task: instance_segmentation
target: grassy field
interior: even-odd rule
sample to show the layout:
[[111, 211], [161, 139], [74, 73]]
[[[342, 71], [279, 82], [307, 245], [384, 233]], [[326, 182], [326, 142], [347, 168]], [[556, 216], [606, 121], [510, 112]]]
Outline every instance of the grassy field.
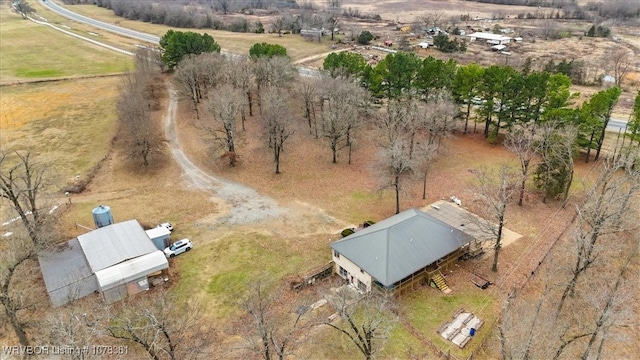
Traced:
[[114, 110], [114, 104], [120, 77], [102, 77], [104, 78], [81, 79], [31, 84], [4, 86], [0, 94], [0, 107], [2, 111], [0, 119], [0, 143], [3, 151], [22, 150], [31, 150], [49, 164], [53, 171], [64, 179], [69, 178], [77, 174], [85, 174], [108, 152], [114, 132], [116, 118]]
[[[305, 41], [300, 35], [284, 35], [280, 37], [276, 34], [237, 33], [225, 31], [184, 29], [176, 29], [186, 31], [188, 30], [208, 33], [219, 43], [223, 51], [240, 54], [248, 54], [249, 49], [254, 43], [265, 42], [279, 44], [287, 48], [288, 55], [295, 61], [311, 56], [324, 53], [331, 51], [329, 47], [330, 43], [326, 37], [321, 43]], [[170, 27], [154, 24], [127, 20], [123, 18], [115, 16], [111, 10], [91, 5], [76, 5], [67, 7], [72, 11], [109, 23], [117, 24], [124, 27], [159, 36], [162, 36]], [[249, 21], [255, 21], [259, 19], [257, 18]]]
[[43, 79], [76, 76], [106, 74], [123, 72], [131, 68], [132, 62], [130, 57], [73, 38], [43, 25], [39, 25], [23, 19], [18, 15], [9, 11], [3, 6], [0, 16], [0, 22], [2, 29], [0, 36], [0, 84], [12, 83], [37, 79]]

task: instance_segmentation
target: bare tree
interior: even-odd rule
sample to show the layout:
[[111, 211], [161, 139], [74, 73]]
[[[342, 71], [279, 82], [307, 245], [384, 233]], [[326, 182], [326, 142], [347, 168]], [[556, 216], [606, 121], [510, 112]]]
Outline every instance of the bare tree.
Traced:
[[562, 196], [562, 200], [566, 201], [573, 180], [574, 170], [575, 140], [578, 132], [576, 127], [571, 125], [560, 126], [556, 121], [548, 121], [538, 127], [536, 132], [535, 149], [536, 153], [540, 158], [540, 163], [537, 165], [534, 176], [535, 185], [544, 192], [543, 203], [546, 203], [548, 197], [554, 197]]
[[[383, 185], [383, 188], [391, 187], [395, 190], [396, 204], [396, 213], [400, 213], [400, 206], [401, 178], [413, 168], [413, 153], [415, 142], [415, 136], [422, 127], [423, 123], [418, 108], [418, 102], [413, 100], [406, 101], [394, 101], [389, 102], [387, 109], [387, 113], [378, 117], [377, 126], [382, 131], [381, 142], [382, 150], [379, 158], [380, 164], [379, 169], [382, 169], [382, 177], [385, 181]], [[389, 178], [391, 182], [386, 182]]]
[[180, 85], [181, 93], [192, 101], [196, 114], [196, 118], [200, 119], [199, 105], [202, 99], [205, 99], [211, 90], [227, 81], [225, 70], [236, 67], [228, 66], [228, 61], [221, 55], [217, 53], [204, 53], [196, 55], [188, 55], [180, 61], [175, 71], [175, 75]]
[[578, 222], [577, 229], [573, 237], [576, 246], [575, 261], [571, 271], [572, 277], [565, 287], [560, 301], [558, 305], [558, 312], [561, 310], [568, 296], [574, 296], [576, 286], [580, 277], [586, 273], [599, 255], [597, 244], [603, 235], [621, 232], [631, 227], [637, 226], [638, 212], [633, 201], [634, 197], [640, 190], [640, 171], [631, 166], [628, 160], [633, 158], [622, 158], [618, 160], [605, 161], [599, 176], [594, 185], [586, 195], [586, 200], [584, 204], [577, 208], [578, 216]]
[[297, 81], [295, 87], [295, 92], [299, 97], [303, 104], [305, 120], [307, 120], [309, 128], [309, 133], [317, 138], [319, 134], [317, 126], [315, 110], [315, 105], [319, 100], [320, 96], [318, 87], [319, 85], [318, 79], [313, 77], [304, 77]]
[[493, 236], [494, 257], [492, 267], [492, 271], [497, 272], [499, 253], [502, 246], [503, 230], [507, 207], [515, 192], [517, 179], [512, 168], [504, 164], [500, 166], [497, 172], [492, 172], [481, 170], [476, 173], [476, 180], [472, 185], [472, 190], [478, 203], [478, 209], [483, 217], [470, 216], [470, 219], [478, 226], [481, 231], [489, 236]]
[[[221, 139], [226, 149], [230, 162], [230, 166], [235, 166], [235, 159], [236, 147], [235, 149], [237, 115], [245, 105], [245, 98], [241, 91], [229, 85], [223, 85], [213, 90], [209, 98], [209, 109], [215, 120], [222, 126], [222, 130], [218, 127], [211, 127], [210, 130], [217, 139]], [[219, 136], [220, 132], [223, 136]]]
[[263, 283], [254, 283], [249, 292], [241, 301], [241, 307], [245, 310], [249, 317], [244, 323], [242, 334], [245, 339], [247, 349], [257, 354], [264, 360], [278, 359], [283, 360], [295, 355], [295, 351], [304, 340], [307, 333], [316, 323], [310, 312], [309, 306], [294, 301], [295, 309], [281, 303], [282, 295], [279, 290], [267, 290], [268, 286]]
[[28, 262], [28, 260], [36, 256], [38, 249], [26, 236], [19, 236], [14, 232], [11, 240], [3, 244], [3, 250], [0, 254], [0, 303], [2, 303], [4, 310], [4, 315], [13, 329], [16, 336], [21, 345], [26, 346], [30, 345], [30, 341], [26, 331], [26, 324], [19, 318], [19, 314], [25, 309], [24, 298], [22, 298], [20, 292], [15, 289], [18, 280], [16, 277], [19, 268]]
[[427, 183], [428, 175], [431, 168], [432, 164], [435, 160], [439, 152], [437, 145], [427, 142], [423, 142], [417, 144], [414, 155], [415, 155], [415, 159], [413, 162], [413, 171], [421, 178], [423, 186], [422, 199], [426, 199], [426, 195]]
[[180, 85], [179, 89], [183, 95], [191, 100], [194, 109], [196, 113], [196, 119], [200, 119], [200, 110], [199, 105], [201, 100], [206, 98], [208, 94], [213, 88], [222, 84], [228, 81], [225, 72], [232, 67], [224, 57], [217, 53], [203, 53], [196, 55], [188, 55], [179, 62], [175, 72], [176, 78]]
[[637, 58], [632, 51], [625, 47], [619, 47], [613, 46], [607, 51], [603, 60], [606, 69], [612, 72], [615, 78], [615, 85], [620, 87], [624, 79], [634, 68], [635, 64]]
[[275, 171], [276, 175], [280, 173], [280, 157], [283, 150], [285, 141], [294, 133], [293, 128], [294, 117], [291, 113], [287, 102], [288, 96], [285, 91], [277, 88], [270, 88], [268, 92], [264, 94], [264, 98], [265, 102], [263, 115], [270, 145], [274, 151]]
[[230, 9], [230, 0], [218, 0], [218, 5], [219, 3], [220, 8], [224, 15], [226, 16]]
[[[70, 347], [76, 349], [82, 349], [96, 342], [96, 340], [101, 334], [96, 313], [87, 308], [77, 307], [58, 309], [55, 313], [49, 314], [46, 320], [46, 327], [49, 332], [48, 337], [50, 344], [59, 346]], [[75, 351], [70, 354], [70, 358], [76, 360], [91, 358], [91, 354], [86, 354], [81, 351]], [[93, 306], [98, 306], [92, 303]]]
[[390, 332], [398, 321], [396, 316], [393, 311], [390, 299], [370, 293], [363, 298], [359, 299], [353, 294], [353, 290], [346, 287], [341, 287], [337, 293], [326, 297], [336, 310], [339, 317], [335, 323], [329, 320], [324, 324], [338, 331], [349, 339], [358, 349], [367, 360], [372, 359], [379, 350], [383, 348], [385, 341], [390, 337]]
[[435, 11], [437, 12], [426, 13], [428, 14], [418, 16], [418, 21], [422, 23], [428, 29], [433, 27], [437, 27], [442, 25], [441, 22], [445, 19], [444, 17], [444, 13], [440, 11]]
[[282, 36], [282, 32], [285, 28], [287, 20], [286, 19], [284, 15], [279, 15], [274, 18], [274, 19], [272, 23], [272, 30], [277, 33], [280, 38]]
[[362, 121], [362, 110], [366, 104], [368, 95], [361, 87], [354, 83], [344, 79], [328, 78], [322, 84], [322, 104], [321, 108], [322, 130], [321, 135], [328, 139], [332, 154], [332, 162], [337, 163], [337, 152], [344, 147], [349, 147], [349, 164], [351, 159], [351, 150], [353, 131]]
[[193, 105], [196, 115], [196, 119], [200, 119], [199, 107], [198, 105], [203, 97], [204, 88], [204, 84], [202, 84], [201, 72], [199, 67], [198, 56], [191, 55], [187, 55], [178, 65], [175, 71], [175, 77], [180, 85], [181, 93], [190, 99]]
[[35, 258], [39, 251], [47, 247], [55, 237], [53, 222], [56, 218], [40, 211], [44, 208], [42, 197], [42, 192], [46, 191], [46, 167], [34, 161], [30, 152], [23, 154], [16, 152], [14, 157], [0, 151], [0, 198], [9, 202], [7, 208], [15, 211], [20, 222], [14, 225], [13, 235], [1, 244], [2, 248], [0, 255], [0, 302], [3, 306], [5, 315], [14, 331], [21, 345], [29, 345], [30, 341], [27, 335], [24, 322], [19, 319], [19, 315], [24, 311], [34, 311], [27, 308], [27, 301], [31, 299], [31, 294], [17, 285], [18, 268], [23, 268], [28, 261]]
[[107, 321], [103, 324], [108, 335], [114, 338], [125, 340], [138, 345], [144, 349], [152, 359], [157, 360], [163, 359], [212, 358], [211, 346], [215, 347], [215, 337], [212, 329], [197, 304], [187, 303], [179, 303], [167, 293], [159, 289], [136, 298], [130, 298], [121, 303], [117, 303], [106, 308]]
[[129, 154], [133, 158], [138, 159], [142, 159], [144, 166], [149, 166], [151, 155], [158, 150], [158, 146], [160, 135], [158, 131], [155, 127], [151, 117], [151, 104], [145, 93], [148, 79], [140, 73], [134, 72], [126, 74], [123, 78], [120, 90], [120, 95], [117, 102], [117, 108], [118, 118], [121, 128], [121, 133], [125, 140]]
[[339, 24], [340, 20], [341, 10], [342, 4], [342, 0], [327, 0], [327, 12], [325, 15], [325, 22], [331, 33], [331, 41], [334, 41], [335, 32]]
[[27, 19], [28, 15], [33, 12], [36, 12], [26, 0], [14, 0], [13, 2], [12, 0], [12, 5], [15, 11], [23, 17], [23, 19]]
[[[296, 71], [290, 59], [286, 57], [277, 56], [269, 58], [261, 57], [257, 59], [253, 68], [259, 97], [262, 89], [266, 87], [270, 87], [287, 88], [293, 81], [296, 75]], [[262, 106], [262, 102], [260, 101], [258, 106]]]
[[409, 149], [410, 147], [404, 138], [397, 138], [396, 140], [385, 146], [381, 153], [380, 160], [380, 164], [383, 171], [383, 175], [386, 179], [390, 179], [390, 183], [388, 183], [383, 187], [389, 187], [393, 188], [395, 195], [395, 210], [397, 215], [400, 211], [400, 206], [401, 180], [404, 175], [413, 168], [413, 163]]
[[40, 198], [41, 192], [46, 188], [45, 176], [46, 168], [33, 160], [30, 152], [23, 154], [16, 152], [15, 158], [4, 152], [0, 152], [0, 198], [6, 199], [10, 204], [11, 209], [16, 212], [22, 224], [27, 231], [33, 245], [38, 246], [45, 244], [46, 239], [44, 236], [49, 230], [46, 221], [46, 215], [41, 212], [41, 202]]
[[523, 205], [524, 194], [531, 164], [532, 161], [535, 155], [535, 149], [534, 134], [530, 126], [525, 125], [519, 128], [513, 130], [508, 134], [505, 140], [505, 144], [506, 148], [517, 156], [520, 166], [521, 177], [520, 184], [520, 192], [518, 202], [519, 207]]
[[[253, 68], [253, 62], [247, 57], [239, 57], [231, 60], [226, 72], [227, 78], [227, 82], [237, 89], [241, 90], [246, 96], [249, 109], [249, 116], [253, 116], [253, 112], [252, 93], [254, 85]], [[245, 130], [245, 124], [246, 116], [245, 109], [244, 106], [241, 110], [242, 130]]]
[[458, 108], [451, 97], [450, 93], [445, 91], [436, 91], [424, 101], [419, 104], [417, 116], [413, 121], [418, 132], [428, 131], [428, 140], [429, 144], [435, 144], [437, 149], [439, 149], [443, 139], [449, 137], [454, 128], [454, 119], [458, 112]]

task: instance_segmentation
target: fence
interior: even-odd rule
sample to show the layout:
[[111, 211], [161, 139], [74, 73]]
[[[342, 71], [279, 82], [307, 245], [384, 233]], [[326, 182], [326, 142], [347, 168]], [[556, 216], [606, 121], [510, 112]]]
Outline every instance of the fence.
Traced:
[[327, 264], [313, 271], [310, 275], [306, 276], [300, 281], [292, 282], [291, 285], [291, 289], [298, 291], [313, 285], [317, 280], [321, 280], [328, 277], [332, 275], [334, 267], [334, 262], [332, 261]]

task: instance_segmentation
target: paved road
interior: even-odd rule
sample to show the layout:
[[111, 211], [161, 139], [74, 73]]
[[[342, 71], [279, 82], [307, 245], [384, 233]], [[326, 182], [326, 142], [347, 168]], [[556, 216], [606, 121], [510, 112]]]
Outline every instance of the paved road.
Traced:
[[623, 119], [619, 119], [612, 118], [609, 122], [607, 128], [608, 131], [612, 131], [617, 132], [621, 130], [621, 129], [624, 131], [627, 125], [628, 121]]
[[140, 32], [100, 21], [78, 14], [58, 5], [52, 0], [44, 0], [40, 2], [50, 10], [68, 18], [83, 23], [124, 36], [155, 44], [159, 44], [160, 37], [153, 35]]
[[[153, 35], [129, 29], [97, 20], [78, 14], [59, 5], [54, 0], [42, 0], [41, 3], [50, 10], [70, 19], [90, 25], [120, 35], [155, 44], [159, 44], [160, 37]], [[302, 76], [313, 77], [317, 77], [321, 76], [322, 72], [315, 69], [303, 66], [297, 66], [298, 71]], [[239, 57], [240, 55], [227, 52], [221, 51], [222, 54], [229, 58]]]

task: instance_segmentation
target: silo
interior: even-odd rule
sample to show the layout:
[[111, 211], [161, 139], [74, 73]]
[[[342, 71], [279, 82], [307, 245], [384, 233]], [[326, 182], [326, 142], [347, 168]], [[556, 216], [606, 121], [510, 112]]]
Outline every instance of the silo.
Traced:
[[96, 227], [98, 228], [113, 224], [114, 223], [112, 215], [109, 206], [100, 205], [92, 210], [94, 222]]

